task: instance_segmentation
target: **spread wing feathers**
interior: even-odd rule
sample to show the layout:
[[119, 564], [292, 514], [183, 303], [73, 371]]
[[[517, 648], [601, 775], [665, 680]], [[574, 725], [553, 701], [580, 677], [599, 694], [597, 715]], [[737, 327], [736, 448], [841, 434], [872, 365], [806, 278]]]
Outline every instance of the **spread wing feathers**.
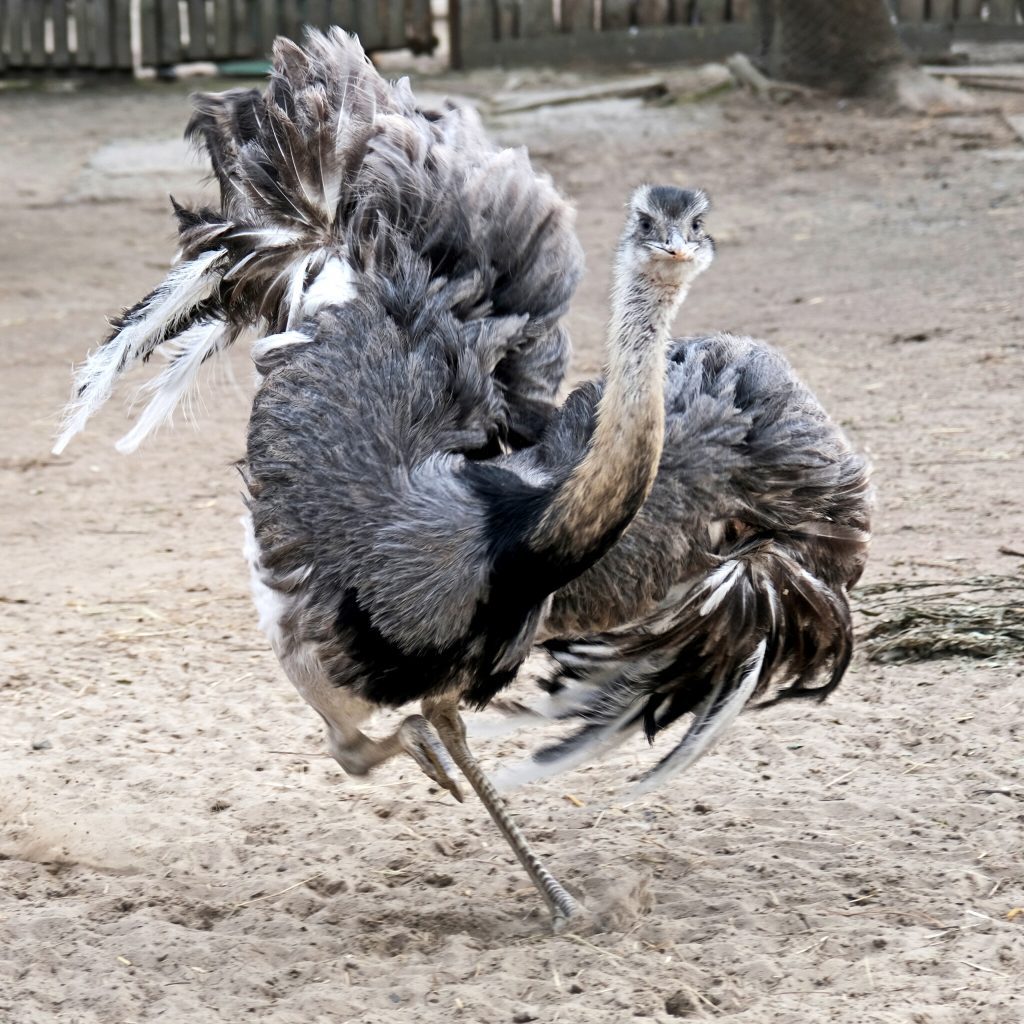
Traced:
[[225, 249], [213, 249], [175, 266], [163, 282], [113, 324], [114, 330], [99, 349], [94, 352], [75, 374], [73, 396], [65, 411], [61, 431], [53, 452], [60, 453], [74, 435], [81, 431], [90, 417], [109, 397], [117, 379], [129, 364], [137, 360], [147, 361], [157, 347], [207, 314], [211, 308], [211, 296], [216, 285], [215, 268], [225, 253]]
[[[687, 713], [693, 716], [684, 736], [639, 782], [645, 788], [688, 766], [706, 753], [754, 696], [772, 691], [774, 700], [804, 696], [824, 697], [840, 682], [852, 655], [852, 622], [844, 587], [827, 584], [801, 566], [799, 553], [772, 539], [748, 539], [723, 558], [672, 606], [664, 604], [642, 620], [614, 631], [577, 639], [554, 639], [545, 644], [556, 668], [543, 685], [551, 693], [546, 705], [536, 709], [535, 715], [582, 724], [565, 739], [537, 750], [529, 761], [508, 770], [499, 781], [508, 786], [550, 775], [587, 761], [642, 731], [650, 741]], [[863, 543], [864, 537], [849, 529], [851, 543]]]
[[[515, 716], [520, 724], [550, 719], [573, 727], [565, 738], [538, 750], [529, 761], [504, 773], [506, 785], [544, 776], [579, 763], [642, 731], [651, 740], [685, 715], [693, 716], [683, 738], [644, 778], [651, 783], [697, 760], [752, 698], [824, 697], [839, 683], [852, 655], [852, 631], [847, 592], [857, 581], [866, 560], [871, 501], [868, 469], [779, 353], [754, 339], [716, 335], [678, 341], [671, 351], [666, 382], [666, 443], [655, 485], [645, 505], [621, 540], [596, 565], [557, 592], [545, 623], [550, 638], [544, 646], [555, 667], [541, 685], [548, 694], [535, 706]], [[590, 436], [599, 388], [575, 391], [537, 448], [546, 467], [557, 478], [566, 454], [578, 450]]]
[[185, 135], [207, 150], [220, 191], [220, 209], [187, 209], [174, 202], [181, 251], [165, 281], [115, 323], [113, 332], [79, 369], [57, 448], [62, 449], [110, 395], [117, 379], [135, 360], [145, 361], [164, 343], [178, 356], [178, 374], [162, 376], [151, 397], [150, 413], [130, 432], [130, 448], [173, 413], [178, 399], [189, 393], [203, 360], [185, 358], [180, 350], [198, 343], [193, 327], [217, 334], [218, 342], [203, 349], [205, 359], [228, 346], [247, 328], [274, 335], [293, 330], [324, 307], [349, 301], [358, 293], [360, 278], [393, 257], [397, 239], [425, 260], [439, 287], [461, 278], [470, 284], [447, 290], [454, 314], [464, 322], [488, 316], [522, 318], [522, 327], [493, 373], [507, 407], [505, 434], [516, 443], [534, 441], [551, 413], [568, 359], [568, 341], [558, 322], [582, 272], [582, 254], [572, 229], [573, 213], [546, 176], [534, 172], [523, 150], [499, 150], [488, 140], [474, 110], [451, 106], [439, 112], [419, 111], [407, 82], [387, 83], [378, 75], [355, 38], [333, 28], [327, 35], [310, 30], [303, 48], [284, 38], [275, 42], [273, 68], [267, 91], [241, 90], [198, 96]]

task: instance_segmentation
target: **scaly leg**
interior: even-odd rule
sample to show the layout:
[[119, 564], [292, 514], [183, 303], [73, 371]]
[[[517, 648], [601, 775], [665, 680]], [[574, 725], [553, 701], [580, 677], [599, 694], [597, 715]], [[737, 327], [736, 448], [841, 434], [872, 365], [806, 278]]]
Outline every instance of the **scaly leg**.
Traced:
[[453, 795], [461, 803], [463, 798], [459, 785], [452, 776], [455, 766], [431, 724], [421, 715], [410, 715], [403, 720], [397, 730], [383, 739], [375, 740], [353, 727], [346, 728], [343, 736], [328, 723], [328, 743], [331, 754], [350, 775], [365, 775], [374, 767], [403, 752], [410, 755], [427, 777]]
[[524, 835], [511, 817], [507, 805], [483, 772], [467, 744], [465, 727], [453, 698], [442, 698], [423, 702], [424, 714], [434, 728], [456, 764], [472, 786], [547, 904], [552, 917], [552, 929], [557, 933], [563, 929], [568, 919], [579, 911], [579, 906], [573, 898], [550, 873], [530, 848]]
[[402, 753], [410, 755], [428, 778], [452, 794], [461, 803], [463, 798], [460, 787], [453, 777], [455, 767], [445, 747], [428, 721], [420, 715], [409, 715], [390, 736], [378, 740], [366, 735], [358, 726], [373, 713], [374, 705], [343, 687], [333, 687], [317, 673], [290, 673], [293, 682], [306, 701], [319, 713], [326, 726], [329, 752], [346, 772], [352, 775], [366, 775], [372, 768]]

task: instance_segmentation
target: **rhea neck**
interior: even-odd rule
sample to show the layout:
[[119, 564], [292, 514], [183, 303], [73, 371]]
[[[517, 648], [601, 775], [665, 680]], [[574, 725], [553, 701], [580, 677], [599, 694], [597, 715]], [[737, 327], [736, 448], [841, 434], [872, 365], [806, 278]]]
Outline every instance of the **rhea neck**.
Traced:
[[666, 351], [672, 319], [688, 288], [677, 264], [640, 255], [625, 236], [617, 251], [607, 344], [608, 348], [605, 390], [598, 404], [596, 428], [584, 456], [555, 495], [534, 536], [534, 546], [557, 553], [580, 572], [598, 559], [618, 538], [645, 502], [657, 474], [664, 438], [664, 384]]

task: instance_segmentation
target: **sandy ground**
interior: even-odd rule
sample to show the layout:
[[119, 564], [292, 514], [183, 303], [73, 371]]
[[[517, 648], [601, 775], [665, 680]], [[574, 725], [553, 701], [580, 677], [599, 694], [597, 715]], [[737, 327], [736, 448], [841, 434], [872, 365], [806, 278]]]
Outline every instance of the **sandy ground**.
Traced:
[[[456, 807], [403, 762], [355, 783], [322, 755], [319, 723], [288, 685], [256, 628], [240, 548], [238, 483], [231, 462], [240, 455], [250, 379], [244, 352], [207, 392], [200, 432], [181, 426], [126, 460], [111, 449], [126, 422], [117, 402], [59, 460], [46, 455], [72, 363], [103, 333], [103, 318], [159, 280], [173, 249], [165, 192], [196, 197], [199, 177], [176, 142], [186, 115], [184, 86], [0, 95], [0, 318], [2, 575], [0, 579], [0, 1022], [244, 1021], [391, 1024], [728, 1020], [737, 1024], [843, 1022], [1020, 1024], [1024, 1011], [1024, 829], [1021, 659], [878, 665], [861, 658], [828, 705], [778, 708], [742, 719], [714, 754], [664, 792], [626, 805], [620, 787], [644, 749], [513, 795], [523, 825], [553, 866], [603, 916], [604, 932], [551, 937], [532, 890], [475, 801]], [[880, 501], [871, 580], [1019, 573], [1021, 563], [998, 548], [1024, 546], [1021, 391], [1024, 380], [1024, 150], [996, 112], [935, 121], [825, 103], [779, 109], [734, 94], [701, 104], [661, 107], [615, 101], [507, 116], [492, 123], [505, 140], [525, 143], [579, 206], [579, 229], [591, 263], [572, 318], [579, 373], [599, 367], [609, 251], [629, 186], [645, 179], [705, 185], [715, 196], [719, 259], [685, 305], [680, 329], [729, 328], [776, 341], [875, 463]], [[517, 753], [510, 741], [480, 747], [487, 764]], [[476, 80], [427, 83], [430, 90], [486, 88]]]

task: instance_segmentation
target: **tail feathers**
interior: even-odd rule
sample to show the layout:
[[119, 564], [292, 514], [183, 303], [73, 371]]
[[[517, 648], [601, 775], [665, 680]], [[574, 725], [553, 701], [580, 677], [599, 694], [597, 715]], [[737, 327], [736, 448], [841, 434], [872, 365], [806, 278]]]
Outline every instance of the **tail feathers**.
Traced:
[[541, 748], [525, 761], [499, 770], [491, 779], [498, 790], [506, 790], [531, 782], [547, 778], [605, 756], [622, 743], [631, 733], [635, 733], [639, 717], [636, 702], [632, 701], [605, 720], [589, 723], [561, 741]]
[[221, 320], [198, 323], [160, 347], [169, 360], [167, 367], [143, 386], [142, 392], [153, 395], [130, 432], [117, 442], [116, 448], [123, 454], [133, 452], [148, 435], [173, 418], [174, 411], [183, 400], [187, 403], [196, 385], [200, 368], [206, 361], [229, 344], [232, 339], [231, 328]]
[[53, 450], [55, 454], [61, 453], [74, 435], [81, 431], [92, 414], [109, 398], [117, 379], [129, 364], [136, 360], [147, 360], [156, 348], [180, 327], [189, 323], [192, 314], [209, 299], [216, 283], [216, 266], [225, 254], [225, 249], [215, 249], [176, 266], [162, 284], [122, 317], [112, 335], [76, 371], [73, 397], [66, 410], [60, 434]]
[[543, 685], [550, 694], [532, 719], [577, 723], [577, 729], [565, 739], [535, 751], [530, 760], [503, 773], [506, 784], [514, 785], [576, 766], [615, 747], [628, 736], [643, 734], [651, 741], [685, 715], [692, 715], [689, 726], [677, 744], [637, 781], [642, 792], [691, 765], [708, 752], [738, 715], [756, 696], [773, 690], [772, 701], [809, 695], [821, 699], [839, 683], [852, 656], [852, 625], [844, 588], [827, 584], [800, 565], [798, 553], [776, 540], [745, 541], [692, 586], [673, 588], [680, 596], [675, 607], [658, 607], [645, 619], [609, 633], [572, 640], [558, 639], [544, 645], [559, 667]]
[[[521, 318], [519, 336], [493, 370], [506, 406], [502, 430], [525, 443], [535, 439], [552, 411], [568, 359], [567, 340], [557, 322], [583, 269], [580, 249], [572, 231], [572, 213], [546, 176], [535, 174], [523, 152], [497, 149], [487, 138], [474, 111], [452, 107], [435, 114], [418, 111], [407, 81], [390, 85], [379, 76], [355, 38], [335, 28], [326, 35], [311, 30], [303, 47], [281, 38], [274, 46], [274, 69], [265, 96], [251, 89], [199, 96], [185, 135], [207, 149], [221, 192], [220, 210], [176, 208], [181, 248], [179, 260], [163, 284], [122, 317], [113, 336], [80, 367], [55, 451], [61, 450], [111, 394], [117, 378], [134, 360], [146, 360], [157, 347], [219, 320], [228, 327], [209, 355], [221, 351], [247, 327], [272, 336], [292, 332], [324, 305], [342, 305], [359, 297], [361, 282], [400, 251], [411, 250], [452, 299], [451, 313], [464, 322], [479, 318]], [[160, 376], [146, 430], [169, 417], [176, 400], [189, 392], [178, 375]], [[123, 442], [133, 448], [145, 433], [140, 424]]]
[[[611, 716], [605, 699], [603, 707], [590, 706], [577, 714], [596, 718], [566, 739], [538, 750], [530, 760], [499, 774], [496, 784], [507, 788], [553, 775], [605, 756], [632, 735], [637, 735], [650, 713], [650, 705], [626, 675], [618, 680], [619, 706]], [[718, 678], [711, 685], [710, 691], [691, 709], [692, 721], [677, 745], [653, 767], [638, 778], [632, 793], [640, 795], [661, 784], [668, 776], [683, 771], [709, 752], [746, 705], [761, 679], [767, 642], [762, 640], [750, 655], [731, 676]]]

